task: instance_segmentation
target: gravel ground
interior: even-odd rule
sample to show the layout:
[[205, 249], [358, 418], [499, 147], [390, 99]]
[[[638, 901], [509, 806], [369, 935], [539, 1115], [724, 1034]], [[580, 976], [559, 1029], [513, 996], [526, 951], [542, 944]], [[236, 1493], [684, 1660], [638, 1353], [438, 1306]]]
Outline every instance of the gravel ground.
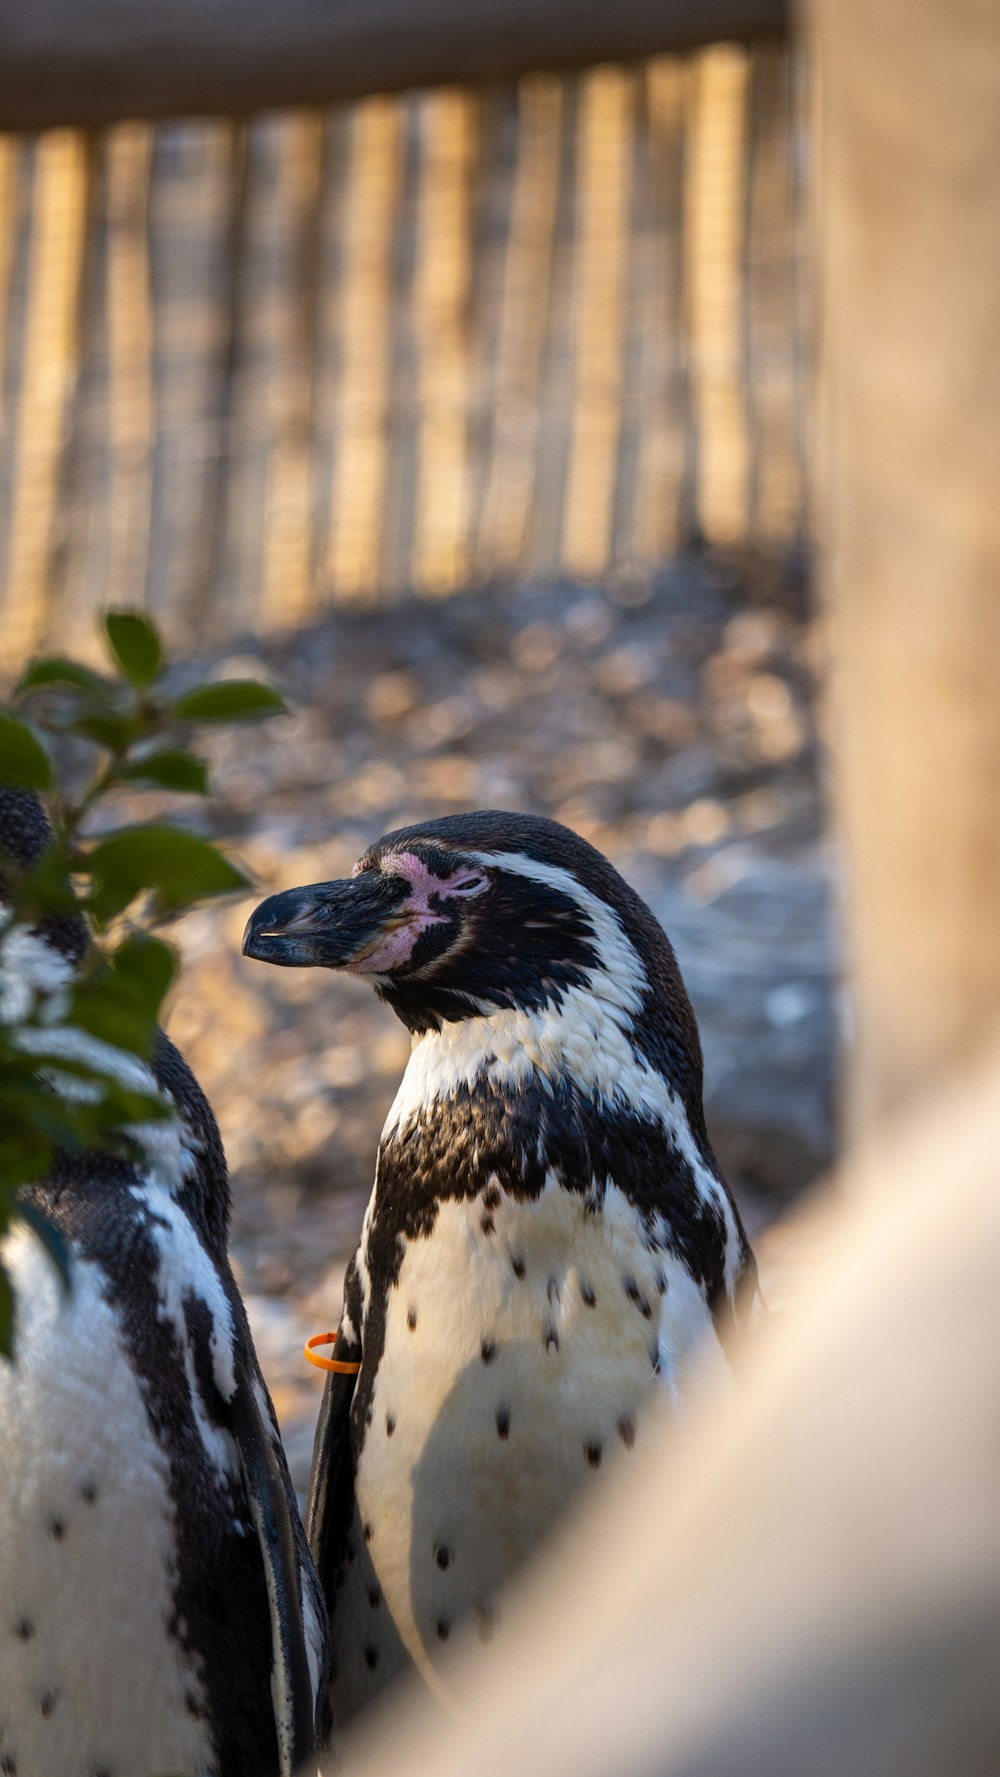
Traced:
[[[403, 822], [470, 807], [507, 807], [554, 815], [599, 845], [650, 902], [674, 942], [701, 1026], [706, 1058], [708, 1121], [718, 1155], [758, 1236], [831, 1161], [836, 950], [832, 919], [833, 858], [823, 832], [812, 694], [817, 634], [793, 596], [754, 591], [723, 566], [684, 562], [654, 578], [624, 577], [605, 592], [564, 584], [399, 604], [381, 611], [340, 609], [318, 626], [275, 641], [244, 640], [212, 662], [225, 674], [265, 673], [290, 695], [291, 718], [213, 738], [217, 798], [211, 821], [265, 892], [344, 874], [370, 839]], [[192, 913], [176, 933], [187, 964], [168, 1024], [215, 1104], [233, 1171], [235, 1256], [299, 1485], [304, 1484], [321, 1379], [299, 1356], [305, 1332], [337, 1322], [343, 1266], [357, 1239], [380, 1127], [408, 1055], [408, 1036], [364, 984], [319, 971], [278, 971], [242, 959], [238, 948], [250, 901]]]

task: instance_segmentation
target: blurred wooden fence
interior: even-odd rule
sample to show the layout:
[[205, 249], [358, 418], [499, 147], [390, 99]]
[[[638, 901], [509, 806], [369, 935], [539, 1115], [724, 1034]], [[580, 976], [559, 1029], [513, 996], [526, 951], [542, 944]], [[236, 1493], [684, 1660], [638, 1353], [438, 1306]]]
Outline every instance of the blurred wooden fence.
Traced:
[[615, 567], [648, 564], [698, 540], [735, 548], [793, 544], [804, 530], [801, 136], [794, 60], [782, 47], [720, 48], [568, 77], [543, 74], [476, 92], [453, 89], [237, 121], [146, 124], [0, 140], [0, 596], [5, 664], [45, 639], [80, 646], [103, 603], [144, 603], [175, 637], [297, 623], [331, 601], [388, 601], [408, 587], [434, 597], [481, 581], [558, 573], [593, 580]]

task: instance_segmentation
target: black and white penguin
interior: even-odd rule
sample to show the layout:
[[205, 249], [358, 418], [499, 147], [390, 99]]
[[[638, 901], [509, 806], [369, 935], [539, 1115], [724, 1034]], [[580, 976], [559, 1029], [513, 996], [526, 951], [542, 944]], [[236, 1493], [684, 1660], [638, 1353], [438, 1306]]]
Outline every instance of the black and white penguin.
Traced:
[[[328, 1650], [322, 1592], [309, 1555], [274, 1418], [227, 1255], [229, 1196], [225, 1159], [213, 1113], [179, 1053], [161, 1033], [150, 1068], [64, 1022], [69, 983], [88, 941], [81, 921], [68, 918], [0, 929], [0, 992], [10, 1019], [42, 1002], [47, 1056], [95, 1059], [135, 1089], [161, 1088], [176, 1115], [134, 1131], [142, 1158], [134, 1163], [102, 1152], [64, 1153], [49, 1176], [23, 1194], [63, 1232], [69, 1253], [69, 1292], [28, 1224], [17, 1222], [2, 1241], [2, 1258], [16, 1289], [16, 1357], [0, 1363], [0, 1772], [5, 1777], [286, 1777], [314, 1750], [318, 1710], [324, 1715]], [[17, 865], [32, 864], [51, 836], [37, 800], [0, 787], [0, 842]]]
[[367, 976], [412, 1032], [412, 1054], [379, 1144], [375, 1185], [348, 1278], [335, 1358], [360, 1370], [329, 1377], [317, 1435], [307, 1523], [332, 1618], [334, 1720], [363, 1708], [396, 1673], [414, 1666], [439, 1690], [446, 1645], [457, 1625], [471, 1616], [485, 1641], [496, 1624], [498, 1591], [586, 1481], [642, 1436], [643, 1410], [659, 1392], [681, 1414], [695, 1371], [729, 1370], [761, 1305], [748, 1238], [709, 1147], [702, 1107], [702, 1064], [698, 1031], [670, 943], [648, 908], [601, 854], [568, 830], [545, 819], [489, 812], [449, 817], [391, 833], [362, 856], [351, 879], [275, 894], [254, 911], [243, 942], [246, 955], [286, 966], [323, 966]]

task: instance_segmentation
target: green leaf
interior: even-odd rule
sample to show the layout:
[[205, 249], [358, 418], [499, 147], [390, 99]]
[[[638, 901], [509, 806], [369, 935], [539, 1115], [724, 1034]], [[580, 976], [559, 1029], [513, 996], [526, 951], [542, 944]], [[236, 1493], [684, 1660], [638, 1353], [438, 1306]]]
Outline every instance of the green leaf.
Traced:
[[[9, 1179], [8, 1162], [23, 1164], [30, 1156], [23, 1150], [27, 1139], [47, 1147], [79, 1145], [73, 1104], [63, 1104], [44, 1081], [38, 1077], [37, 1064], [32, 1057], [22, 1056], [15, 1059], [5, 1058], [4, 1069], [7, 1076], [0, 1097], [4, 1118], [4, 1137], [0, 1139], [0, 1165], [4, 1179]], [[47, 1170], [47, 1159], [39, 1171]], [[25, 1182], [20, 1173], [18, 1182]]]
[[40, 1142], [36, 1132], [24, 1130], [19, 1141], [8, 1139], [0, 1140], [0, 1163], [3, 1167], [5, 1180], [16, 1188], [31, 1183], [44, 1176], [51, 1169], [53, 1149], [50, 1144]]
[[31, 1203], [21, 1202], [18, 1207], [20, 1215], [40, 1240], [59, 1274], [64, 1290], [68, 1293], [71, 1287], [70, 1257], [68, 1245], [62, 1231], [41, 1211]]
[[161, 1005], [176, 972], [177, 960], [171, 948], [160, 940], [136, 933], [125, 939], [111, 958], [110, 967], [94, 979], [78, 987], [73, 999], [69, 1021], [103, 1040], [145, 1059], [150, 1055]]
[[96, 673], [78, 663], [63, 657], [53, 656], [34, 660], [27, 667], [17, 687], [15, 695], [19, 698], [31, 691], [50, 686], [69, 687], [100, 699], [106, 699], [111, 688], [106, 680]]
[[219, 681], [195, 687], [177, 700], [173, 713], [178, 719], [205, 722], [230, 722], [255, 721], [288, 713], [286, 704], [279, 694], [270, 687], [257, 681], [232, 679]]
[[114, 1136], [114, 1145], [120, 1149], [124, 1140], [121, 1132], [127, 1127], [148, 1122], [169, 1120], [175, 1113], [173, 1106], [165, 1097], [151, 1090], [145, 1093], [108, 1081], [104, 1096], [98, 1105], [93, 1108], [92, 1127], [89, 1133], [91, 1143], [96, 1144], [100, 1140], [106, 1146]]
[[150, 620], [135, 610], [106, 611], [104, 618], [104, 630], [111, 653], [130, 682], [140, 689], [149, 686], [156, 676], [162, 663], [162, 647], [158, 631]]
[[131, 934], [120, 944], [111, 961], [115, 979], [127, 985], [136, 1002], [142, 1005], [153, 1019], [157, 1016], [163, 1001], [176, 975], [179, 966], [176, 952], [164, 941], [145, 934]]
[[208, 843], [192, 835], [166, 826], [149, 824], [127, 827], [99, 844], [87, 856], [82, 867], [93, 875], [98, 886], [90, 904], [95, 917], [103, 923], [122, 911], [144, 890], [155, 891], [158, 911], [172, 911], [204, 896], [223, 894], [248, 885], [246, 877]]
[[0, 782], [11, 786], [39, 791], [49, 790], [52, 784], [52, 767], [48, 753], [29, 727], [4, 711], [0, 711]]
[[14, 1300], [12, 1287], [6, 1270], [0, 1261], [0, 1355], [8, 1359], [13, 1358], [14, 1348]]
[[29, 870], [21, 870], [9, 856], [0, 841], [0, 859], [4, 864], [8, 895], [21, 923], [31, 924], [48, 915], [77, 913], [79, 909], [68, 878], [65, 855], [57, 842], [50, 843], [35, 864]]
[[91, 740], [112, 752], [118, 754], [124, 753], [139, 731], [139, 726], [135, 719], [108, 711], [85, 715], [65, 724], [67, 731]]
[[[38, 1105], [28, 1111], [35, 1129], [42, 1126], [42, 1102], [47, 1098], [59, 1129], [56, 1145], [73, 1147], [108, 1146], [108, 1138], [128, 1125], [168, 1117], [173, 1114], [171, 1105], [158, 1091], [151, 1080], [148, 1086], [129, 1086], [105, 1071], [103, 1058], [84, 1059], [64, 1055], [58, 1039], [54, 1036], [50, 1047], [46, 1048], [41, 1031], [37, 1046], [32, 1048], [30, 1059], [34, 1068]], [[62, 1097], [50, 1082], [62, 1076], [94, 1085], [98, 1090], [92, 1098]], [[116, 1069], [120, 1064], [118, 1057], [110, 1057], [107, 1065]], [[69, 1130], [68, 1140], [62, 1133]]]
[[205, 761], [179, 749], [165, 749], [147, 755], [130, 766], [121, 775], [128, 781], [152, 784], [167, 789], [203, 795], [208, 794], [208, 768]]
[[70, 1015], [72, 1023], [116, 1048], [123, 1049], [143, 1060], [148, 1058], [151, 1047], [154, 1023], [143, 1010], [121, 996], [106, 981], [92, 986], [86, 995], [74, 999]]

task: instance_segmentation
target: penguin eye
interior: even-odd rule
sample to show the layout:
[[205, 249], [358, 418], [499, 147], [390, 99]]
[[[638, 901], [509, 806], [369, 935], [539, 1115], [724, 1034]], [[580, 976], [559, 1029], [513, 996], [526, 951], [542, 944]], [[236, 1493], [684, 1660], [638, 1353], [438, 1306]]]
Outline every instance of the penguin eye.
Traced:
[[482, 875], [463, 879], [448, 885], [448, 893], [452, 896], [459, 896], [470, 897], [483, 891], [489, 886], [487, 881]]

